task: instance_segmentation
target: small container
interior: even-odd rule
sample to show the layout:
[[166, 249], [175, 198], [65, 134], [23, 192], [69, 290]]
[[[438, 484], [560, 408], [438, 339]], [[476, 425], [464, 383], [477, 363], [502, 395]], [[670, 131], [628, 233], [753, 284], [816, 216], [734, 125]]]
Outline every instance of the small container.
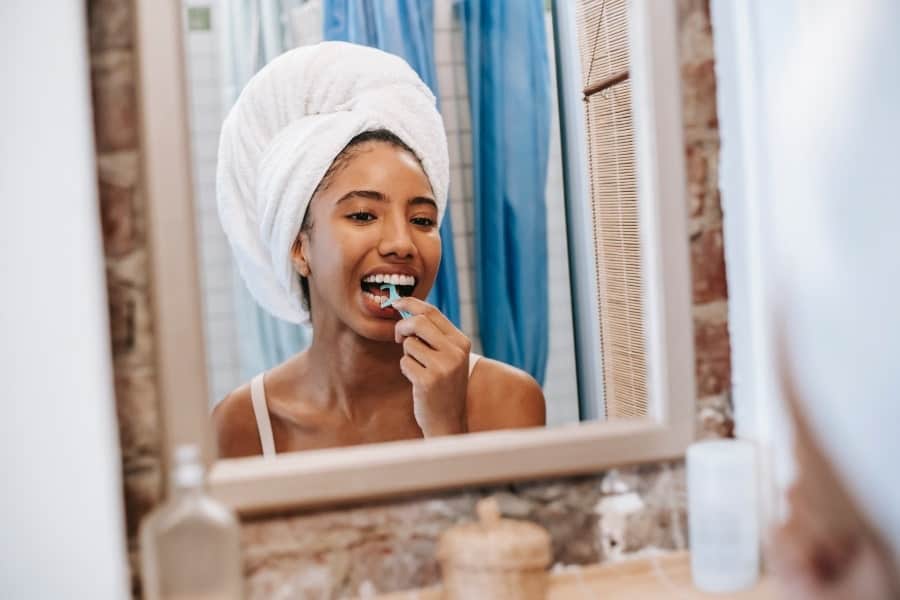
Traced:
[[686, 455], [688, 496], [688, 511], [692, 578], [696, 587], [706, 592], [719, 593], [734, 592], [752, 587], [758, 578], [760, 545], [755, 447], [750, 442], [739, 440], [717, 440], [693, 443], [688, 449]]
[[477, 522], [458, 525], [444, 532], [439, 540], [438, 553], [443, 575], [443, 597], [447, 600], [544, 600], [547, 587], [547, 572], [552, 556], [550, 536], [544, 528], [530, 522], [501, 518], [496, 499], [488, 498], [478, 502], [476, 509], [479, 518]]

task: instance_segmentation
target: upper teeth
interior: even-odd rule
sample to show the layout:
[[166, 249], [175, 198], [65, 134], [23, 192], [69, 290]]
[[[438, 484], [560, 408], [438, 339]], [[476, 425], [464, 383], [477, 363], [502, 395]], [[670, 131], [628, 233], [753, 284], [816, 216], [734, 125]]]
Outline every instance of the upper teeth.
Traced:
[[375, 274], [367, 277], [362, 281], [369, 283], [386, 283], [396, 285], [411, 286], [415, 286], [415, 278], [409, 275], [389, 274]]

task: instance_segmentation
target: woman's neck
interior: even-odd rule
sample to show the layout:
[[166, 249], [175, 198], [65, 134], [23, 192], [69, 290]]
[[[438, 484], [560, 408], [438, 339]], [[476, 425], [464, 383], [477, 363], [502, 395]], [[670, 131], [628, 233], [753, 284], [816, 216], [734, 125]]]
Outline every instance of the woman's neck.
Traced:
[[403, 355], [402, 346], [392, 341], [386, 342], [374, 341], [363, 337], [342, 324], [331, 326], [323, 323], [314, 325], [313, 340], [307, 352], [308, 370], [307, 380], [310, 384], [310, 390], [317, 401], [340, 410], [352, 420], [365, 419], [390, 403], [409, 388], [410, 384], [400, 370], [400, 360]]

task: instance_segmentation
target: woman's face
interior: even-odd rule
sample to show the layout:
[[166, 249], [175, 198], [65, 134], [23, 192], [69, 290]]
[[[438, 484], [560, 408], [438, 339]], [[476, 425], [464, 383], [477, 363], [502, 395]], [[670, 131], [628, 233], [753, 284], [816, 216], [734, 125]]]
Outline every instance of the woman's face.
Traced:
[[381, 302], [389, 292], [379, 289], [384, 281], [393, 281], [401, 295], [424, 299], [432, 287], [441, 258], [441, 242], [437, 220], [438, 212], [429, 180], [415, 156], [386, 142], [370, 141], [355, 147], [349, 161], [332, 175], [329, 183], [315, 195], [310, 204], [311, 227], [301, 234], [298, 251], [294, 253], [294, 264], [300, 274], [308, 276], [314, 323], [335, 317], [362, 336], [381, 341], [392, 341], [399, 314], [392, 308], [381, 309]]

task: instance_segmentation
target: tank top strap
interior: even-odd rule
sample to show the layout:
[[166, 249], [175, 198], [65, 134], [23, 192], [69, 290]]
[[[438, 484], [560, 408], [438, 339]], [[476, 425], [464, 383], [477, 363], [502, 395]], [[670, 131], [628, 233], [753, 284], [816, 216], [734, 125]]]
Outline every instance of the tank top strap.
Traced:
[[477, 362], [483, 357], [481, 355], [474, 353], [470, 352], [469, 359], [469, 374], [470, 378]]
[[276, 453], [272, 428], [265, 394], [264, 381], [264, 377], [265, 373], [260, 373], [251, 380], [251, 400], [264, 457], [275, 456]]

